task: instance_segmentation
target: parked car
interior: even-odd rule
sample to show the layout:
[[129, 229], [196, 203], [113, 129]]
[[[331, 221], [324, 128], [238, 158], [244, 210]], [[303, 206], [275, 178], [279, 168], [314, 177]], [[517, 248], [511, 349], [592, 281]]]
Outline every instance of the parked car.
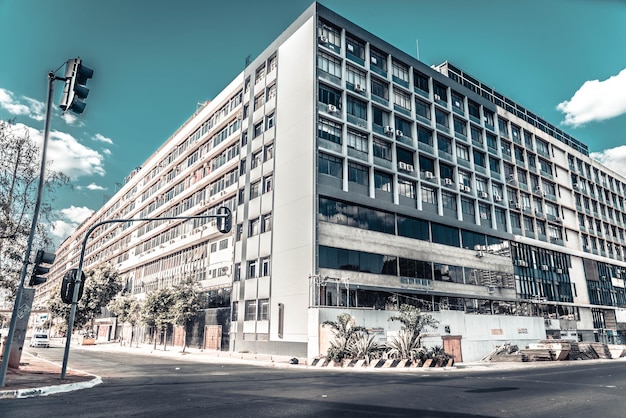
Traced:
[[50, 345], [50, 340], [48, 335], [43, 333], [38, 333], [34, 335], [33, 336], [30, 341], [30, 347], [41, 347], [48, 348]]

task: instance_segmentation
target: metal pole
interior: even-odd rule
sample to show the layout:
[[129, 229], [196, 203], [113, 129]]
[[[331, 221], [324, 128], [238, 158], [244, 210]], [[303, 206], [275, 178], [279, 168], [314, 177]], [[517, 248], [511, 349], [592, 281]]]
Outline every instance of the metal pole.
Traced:
[[36, 231], [45, 181], [45, 171], [47, 146], [49, 135], [50, 123], [51, 105], [53, 94], [55, 75], [53, 71], [48, 74], [48, 83], [49, 81], [44, 130], [44, 135], [42, 149], [40, 171], [38, 187], [33, 217], [24, 257], [20, 280], [16, 294], [13, 311], [3, 355], [2, 363], [0, 369], [0, 387], [5, 386], [5, 379], [8, 366], [11, 346], [17, 321], [17, 315], [20, 305], [31, 252], [32, 245]]
[[87, 240], [93, 231], [104, 224], [129, 222], [148, 221], [175, 220], [205, 219], [208, 218], [220, 218], [227, 217], [229, 214], [216, 214], [212, 215], [181, 216], [169, 217], [145, 218], [117, 219], [112, 219], [99, 222], [90, 227], [86, 232], [81, 247], [81, 251], [75, 279], [74, 292], [72, 298], [72, 304], [68, 321], [68, 326], [61, 375], [61, 379], [65, 379], [71, 341], [72, 329], [74, 324], [80, 288], [80, 284], [82, 279], [82, 273]]

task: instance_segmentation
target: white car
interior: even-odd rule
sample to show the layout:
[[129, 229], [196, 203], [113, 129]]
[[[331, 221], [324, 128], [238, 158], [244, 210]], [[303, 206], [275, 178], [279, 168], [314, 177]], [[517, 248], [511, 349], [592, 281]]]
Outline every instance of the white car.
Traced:
[[43, 333], [38, 333], [34, 335], [33, 336], [30, 341], [30, 347], [40, 347], [49, 348], [50, 344], [50, 340], [48, 335]]

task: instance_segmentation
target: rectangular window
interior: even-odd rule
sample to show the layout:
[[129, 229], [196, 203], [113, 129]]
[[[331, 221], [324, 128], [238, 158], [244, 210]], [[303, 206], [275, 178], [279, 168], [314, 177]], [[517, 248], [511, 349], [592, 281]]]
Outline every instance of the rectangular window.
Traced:
[[457, 203], [456, 194], [449, 192], [444, 192], [446, 191], [442, 192], [442, 204], [445, 210], [446, 209], [451, 210], [456, 212], [457, 210]]
[[341, 145], [342, 125], [338, 123], [328, 120], [320, 118], [318, 122], [318, 137]]
[[274, 128], [275, 117], [274, 113], [272, 113], [266, 116], [266, 129], [271, 129], [273, 126]]
[[373, 152], [375, 157], [381, 158], [386, 160], [391, 161], [391, 144], [386, 141], [377, 138], [373, 138]]
[[449, 128], [449, 120], [448, 115], [447, 113], [440, 110], [441, 109], [436, 109], [435, 112], [435, 117], [436, 123], [438, 128], [442, 129], [447, 132]]
[[410, 105], [411, 103], [411, 98], [409, 94], [408, 94], [403, 91], [396, 88], [395, 90], [394, 88], [394, 104], [402, 108], [410, 111], [411, 107]]
[[270, 257], [269, 256], [261, 258], [260, 263], [261, 261], [261, 272], [260, 272], [262, 277], [266, 277], [270, 275]]
[[366, 76], [365, 72], [358, 69], [350, 66], [346, 66], [346, 82], [351, 84], [353, 89], [356, 91], [363, 91], [366, 86]]
[[252, 321], [256, 320], [257, 306], [257, 301], [255, 300], [248, 300], [250, 301], [245, 301], [245, 309], [244, 320], [248, 321]]
[[374, 173], [374, 178], [375, 188], [384, 191], [388, 192], [392, 192], [392, 176], [386, 173], [381, 172], [376, 169]]
[[428, 120], [431, 120], [431, 109], [430, 104], [419, 99], [415, 100], [416, 111], [416, 115]]
[[365, 102], [348, 97], [347, 102], [347, 111], [348, 115], [351, 115], [355, 117], [363, 120], [367, 120], [367, 106]]
[[347, 34], [346, 39], [346, 44], [347, 54], [353, 58], [357, 58], [360, 63], [364, 65], [365, 53], [365, 46], [363, 42]]
[[259, 196], [260, 196], [261, 185], [261, 181], [257, 181], [257, 182], [251, 184], [250, 187], [250, 199], [253, 199]]
[[373, 96], [376, 96], [387, 101], [389, 98], [389, 88], [387, 83], [379, 80], [373, 77], [372, 76], [371, 83], [371, 92]]
[[415, 182], [409, 180], [405, 180], [400, 178], [398, 180], [398, 191], [399, 195], [412, 199], [416, 199], [416, 189]]
[[272, 217], [270, 212], [269, 214], [265, 214], [261, 216], [261, 232], [263, 233], [271, 231], [272, 223]]
[[264, 130], [264, 123], [265, 122], [261, 121], [254, 125], [254, 136], [255, 138], [262, 134]]
[[318, 101], [322, 103], [334, 105], [337, 109], [341, 109], [341, 92], [327, 86], [320, 84], [318, 92]]
[[434, 188], [427, 186], [422, 185], [421, 188], [421, 199], [423, 203], [429, 203], [427, 204], [437, 205], [437, 196], [436, 191]]
[[250, 260], [252, 261], [248, 261], [247, 268], [247, 278], [256, 278], [257, 276], [257, 260]]
[[369, 171], [368, 167], [352, 162], [348, 162], [348, 180], [365, 186], [369, 186]]
[[272, 191], [273, 189], [273, 176], [270, 175], [270, 176], [265, 177], [263, 180], [263, 193], [267, 193]]
[[269, 299], [259, 299], [258, 302], [258, 313], [257, 320], [261, 321], [265, 320], [269, 320]]
[[370, 68], [377, 73], [382, 75], [386, 75], [387, 69], [387, 60], [386, 55], [379, 51], [371, 47], [370, 48]]
[[456, 152], [457, 158], [462, 160], [469, 161], [469, 156], [468, 149], [467, 147], [463, 145], [457, 144], [456, 147]]
[[414, 72], [414, 84], [416, 89], [427, 94], [428, 95], [430, 90], [429, 87], [429, 77], [419, 72], [415, 71]]
[[348, 130], [347, 139], [347, 145], [351, 148], [361, 152], [368, 153], [368, 138], [366, 135], [356, 131]]
[[264, 102], [264, 94], [262, 93], [260, 94], [254, 98], [254, 110], [258, 110], [259, 109], [263, 106]]
[[250, 220], [249, 223], [249, 229], [248, 236], [251, 236], [258, 235], [260, 231], [260, 225], [259, 218], [255, 218], [257, 219]]
[[406, 87], [408, 87], [409, 80], [408, 67], [404, 64], [394, 60], [392, 62], [392, 77], [394, 81]]
[[343, 178], [343, 168], [342, 170], [343, 161], [341, 158], [326, 154], [322, 153], [319, 153], [318, 160], [318, 171], [320, 174], [324, 174], [332, 176], [338, 178]]
[[319, 69], [337, 78], [341, 78], [341, 59], [337, 58], [330, 54], [324, 52], [320, 52], [317, 61]]

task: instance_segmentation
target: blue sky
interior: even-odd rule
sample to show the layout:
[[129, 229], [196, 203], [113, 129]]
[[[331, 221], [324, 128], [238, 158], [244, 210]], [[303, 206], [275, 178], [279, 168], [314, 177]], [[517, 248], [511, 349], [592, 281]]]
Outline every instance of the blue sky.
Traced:
[[[58, 191], [54, 205], [61, 219], [53, 232], [61, 239], [110, 196], [133, 168], [141, 165], [196, 109], [197, 103], [212, 99], [242, 70], [247, 56], [255, 57], [312, 3], [308, 0], [245, 0], [225, 2], [193, 0], [118, 0], [96, 1], [72, 0], [0, 0], [0, 39], [4, 39], [0, 64], [0, 120], [15, 118], [35, 138], [41, 138], [48, 72], [62, 66], [67, 59], [79, 56], [94, 72], [85, 112], [79, 116], [59, 112], [58, 104], [63, 82], [56, 83], [49, 157], [53, 168], [71, 176], [74, 189]], [[323, 4], [414, 57], [419, 43], [419, 59], [430, 66], [447, 60], [589, 145], [594, 157], [626, 174], [626, 0], [527, 0], [523, 1], [471, 0], [386, 0], [323, 0]]]

